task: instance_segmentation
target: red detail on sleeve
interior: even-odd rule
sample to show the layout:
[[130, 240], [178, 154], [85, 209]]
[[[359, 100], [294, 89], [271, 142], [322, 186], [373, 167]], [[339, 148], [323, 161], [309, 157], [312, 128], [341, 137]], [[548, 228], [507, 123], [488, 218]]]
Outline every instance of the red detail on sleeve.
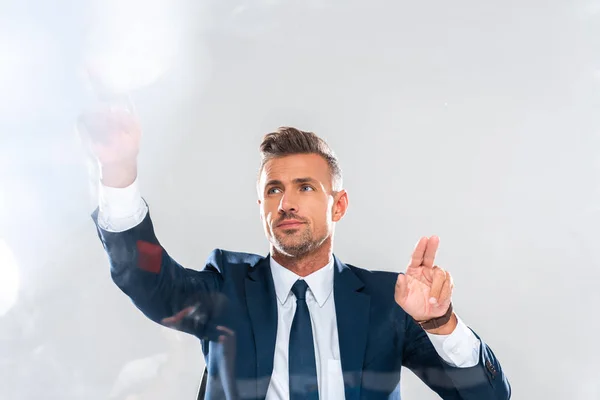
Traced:
[[162, 253], [163, 250], [161, 246], [144, 241], [138, 240], [136, 244], [138, 252], [138, 267], [143, 270], [153, 273], [157, 274], [161, 271]]

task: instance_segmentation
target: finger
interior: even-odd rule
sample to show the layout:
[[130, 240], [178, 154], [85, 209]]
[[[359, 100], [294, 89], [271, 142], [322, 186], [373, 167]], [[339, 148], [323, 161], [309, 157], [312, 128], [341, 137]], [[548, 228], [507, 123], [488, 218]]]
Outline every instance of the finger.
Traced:
[[438, 304], [441, 306], [446, 307], [450, 304], [454, 286], [452, 277], [449, 272], [446, 271], [446, 279], [443, 286], [439, 297]]
[[172, 316], [165, 318], [161, 320], [161, 323], [165, 325], [172, 325], [176, 324], [182, 320], [187, 316], [191, 315], [196, 309], [193, 305], [182, 310], [176, 314]]
[[224, 332], [228, 334], [229, 336], [233, 336], [234, 335], [234, 331], [224, 326], [217, 326], [216, 329], [222, 332]]
[[434, 263], [435, 257], [438, 249], [439, 243], [439, 238], [436, 236], [431, 236], [428, 240], [426, 249], [424, 253], [422, 265], [429, 268], [432, 268]]
[[140, 123], [137, 115], [133, 113], [128, 109], [121, 107], [117, 107], [111, 113], [115, 122], [116, 128], [120, 133], [125, 134], [133, 138], [139, 138], [141, 135]]
[[438, 303], [442, 288], [446, 279], [446, 272], [438, 266], [433, 266], [433, 281], [430, 289], [430, 293], [429, 304], [436, 304]]
[[421, 237], [414, 249], [411, 258], [409, 265], [409, 269], [411, 267], [415, 268], [419, 267], [422, 263], [425, 252], [427, 245], [428, 240], [427, 237]]

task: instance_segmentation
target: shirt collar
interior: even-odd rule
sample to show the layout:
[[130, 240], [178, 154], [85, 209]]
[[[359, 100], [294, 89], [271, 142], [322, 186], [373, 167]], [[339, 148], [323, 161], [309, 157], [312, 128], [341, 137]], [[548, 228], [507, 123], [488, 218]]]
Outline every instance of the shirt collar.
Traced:
[[328, 264], [318, 270], [303, 278], [276, 262], [271, 256], [270, 263], [277, 298], [282, 305], [286, 302], [291, 291], [293, 284], [299, 279], [304, 279], [313, 295], [319, 306], [321, 308], [333, 291], [333, 257], [330, 258]]

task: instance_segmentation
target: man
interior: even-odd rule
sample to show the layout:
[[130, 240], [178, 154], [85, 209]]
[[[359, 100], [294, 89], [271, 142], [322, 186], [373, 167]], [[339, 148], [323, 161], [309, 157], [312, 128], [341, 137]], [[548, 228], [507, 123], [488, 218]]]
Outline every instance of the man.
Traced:
[[434, 264], [439, 241], [438, 237], [420, 238], [405, 273], [371, 271], [346, 264], [333, 253], [334, 228], [347, 212], [348, 196], [342, 185], [342, 174], [337, 158], [325, 142], [314, 134], [293, 128], [282, 128], [265, 136], [260, 148], [262, 158], [257, 185], [260, 216], [271, 249], [267, 256], [215, 249], [210, 255], [202, 272], [181, 267], [166, 251], [156, 237], [147, 206], [137, 187], [137, 158], [140, 141], [140, 129], [135, 117], [125, 111], [114, 110], [84, 117], [82, 126], [86, 126], [92, 148], [101, 168], [100, 205], [93, 215], [99, 236], [109, 257], [112, 279], [145, 315], [153, 321], [193, 334], [201, 339], [207, 367], [199, 398], [211, 399], [379, 399], [400, 398], [401, 366], [408, 367], [443, 399], [510, 399], [511, 387], [494, 353], [455, 313], [451, 302], [453, 283], [450, 273]]

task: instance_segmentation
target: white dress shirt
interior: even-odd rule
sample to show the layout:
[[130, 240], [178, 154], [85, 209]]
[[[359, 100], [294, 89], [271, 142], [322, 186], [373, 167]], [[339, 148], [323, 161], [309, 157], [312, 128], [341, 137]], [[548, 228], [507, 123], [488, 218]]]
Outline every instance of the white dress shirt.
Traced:
[[[320, 398], [333, 399], [343, 399], [344, 388], [340, 357], [336, 315], [333, 292], [333, 258], [326, 266], [303, 278], [308, 285], [306, 299], [311, 318], [315, 348], [315, 356]], [[288, 350], [290, 330], [296, 307], [295, 297], [291, 290], [292, 285], [300, 277], [271, 259], [271, 269], [277, 298], [278, 322], [274, 359], [274, 367], [266, 399], [289, 399], [288, 374]], [[137, 179], [127, 188], [111, 188], [100, 184], [98, 223], [102, 229], [113, 232], [123, 232], [141, 223], [148, 211], [148, 207], [141, 195]], [[457, 315], [458, 325], [450, 335], [437, 335], [426, 333], [437, 352], [444, 361], [453, 366], [460, 367], [470, 367], [479, 363], [480, 341]]]
[[289, 336], [297, 305], [295, 296], [291, 291], [293, 284], [299, 279], [304, 279], [308, 286], [306, 300], [310, 315], [314, 341], [316, 368], [320, 399], [344, 399], [344, 386], [340, 355], [334, 298], [333, 293], [333, 257], [326, 266], [303, 278], [282, 266], [270, 257], [271, 269], [277, 298], [278, 320], [273, 372], [265, 400], [289, 399], [288, 366]]

